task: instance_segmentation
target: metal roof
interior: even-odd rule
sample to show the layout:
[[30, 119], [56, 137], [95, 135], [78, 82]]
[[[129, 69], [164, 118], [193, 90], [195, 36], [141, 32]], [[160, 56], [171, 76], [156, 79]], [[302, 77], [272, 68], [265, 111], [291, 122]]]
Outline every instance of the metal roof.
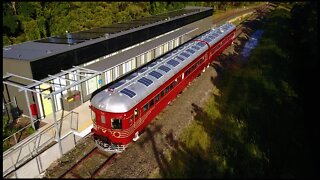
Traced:
[[[162, 57], [158, 58], [153, 61], [157, 65], [151, 65], [152, 63], [148, 64], [145, 68], [146, 70], [140, 74], [137, 70], [138, 73], [130, 74], [134, 77], [127, 78], [127, 75], [121, 80], [112, 85], [114, 88], [112, 89], [108, 88], [99, 92], [92, 97], [91, 103], [94, 107], [106, 112], [121, 113], [127, 112], [158, 88], [177, 73], [185, 67], [201, 54], [208, 49], [208, 46], [199, 46], [204, 43], [196, 41], [190, 41], [174, 50], [169, 52]], [[215, 38], [210, 40], [209, 44], [212, 46], [225, 36], [235, 29], [235, 26], [229, 23], [227, 23], [215, 29], [210, 30], [197, 38], [202, 40], [208, 38], [215, 33], [220, 34]], [[135, 94], [135, 95], [131, 97], [122, 93], [123, 88], [129, 90]], [[158, 79], [148, 73], [155, 71], [163, 75]], [[153, 83], [149, 84], [148, 82], [144, 81], [143, 82], [150, 85], [145, 85], [139, 81], [143, 78], [149, 79]], [[176, 66], [167, 63], [173, 59], [180, 63]], [[171, 69], [170, 71], [160, 70], [163, 66]], [[180, 56], [183, 52], [189, 55], [188, 57], [184, 57]], [[194, 53], [186, 51], [191, 48], [192, 48]], [[178, 56], [182, 57], [184, 60], [177, 58]], [[200, 49], [193, 48], [193, 46], [196, 46]]]
[[130, 59], [146, 52], [162, 44], [174, 39], [187, 33], [193, 30], [194, 29], [186, 28], [181, 28], [181, 29], [156, 39], [143, 44], [138, 47], [133, 48], [105, 59], [90, 65], [86, 66], [86, 68], [98, 71], [104, 71], [115, 66], [125, 62], [125, 61], [130, 60]]
[[175, 11], [144, 18], [137, 20], [130, 21], [101, 27], [78, 32], [70, 33], [63, 35], [51, 37], [35, 41], [30, 41], [19, 44], [3, 47], [3, 58], [15, 59], [29, 61], [33, 61], [65, 52], [92, 44], [96, 43], [101, 42], [106, 39], [112, 38], [148, 27], [165, 22], [173, 20], [178, 19], [186, 15], [190, 15], [195, 14], [199, 12], [205, 11], [213, 8], [201, 7], [196, 7], [192, 8], [187, 8]]

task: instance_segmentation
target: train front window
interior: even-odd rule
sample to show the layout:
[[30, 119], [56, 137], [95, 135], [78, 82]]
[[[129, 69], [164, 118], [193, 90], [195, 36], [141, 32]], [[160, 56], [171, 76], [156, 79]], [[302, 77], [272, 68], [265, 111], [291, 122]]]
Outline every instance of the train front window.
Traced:
[[122, 119], [120, 119], [112, 118], [111, 121], [112, 129], [122, 129]]

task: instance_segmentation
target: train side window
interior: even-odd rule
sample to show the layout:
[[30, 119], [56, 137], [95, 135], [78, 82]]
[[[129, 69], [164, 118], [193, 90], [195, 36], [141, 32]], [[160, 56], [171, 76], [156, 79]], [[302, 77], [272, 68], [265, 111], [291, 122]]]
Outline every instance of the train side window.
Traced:
[[155, 99], [156, 102], [158, 102], [160, 98], [160, 94], [158, 94]]
[[105, 124], [106, 123], [105, 116], [103, 115], [101, 115], [101, 123]]
[[143, 112], [146, 112], [148, 109], [148, 104], [149, 103], [145, 104], [143, 108]]
[[165, 89], [165, 93], [168, 93], [169, 91], [169, 87], [168, 85]]
[[150, 102], [150, 109], [154, 104], [154, 100], [153, 98]]
[[174, 89], [173, 88], [173, 83], [171, 83], [170, 86], [170, 90]]
[[122, 119], [112, 118], [111, 121], [112, 129], [122, 129]]
[[135, 118], [138, 117], [139, 112], [137, 108], [136, 110], [135, 108], [134, 113]]
[[165, 90], [161, 91], [161, 97], [165, 96], [164, 95], [164, 91]]

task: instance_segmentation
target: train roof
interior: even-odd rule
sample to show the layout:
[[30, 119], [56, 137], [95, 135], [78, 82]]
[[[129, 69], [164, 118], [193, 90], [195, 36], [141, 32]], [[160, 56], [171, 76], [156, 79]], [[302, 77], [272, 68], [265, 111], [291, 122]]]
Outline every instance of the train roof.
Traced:
[[[154, 60], [147, 65], [126, 76], [118, 82], [112, 84], [107, 88], [92, 96], [91, 103], [94, 107], [102, 111], [117, 113], [126, 113], [146, 97], [172, 77], [196, 58], [208, 49], [207, 45], [204, 42], [191, 40], [177, 48]], [[235, 29], [235, 25], [227, 23], [215, 29], [210, 30], [195, 39], [207, 41], [211, 46]]]

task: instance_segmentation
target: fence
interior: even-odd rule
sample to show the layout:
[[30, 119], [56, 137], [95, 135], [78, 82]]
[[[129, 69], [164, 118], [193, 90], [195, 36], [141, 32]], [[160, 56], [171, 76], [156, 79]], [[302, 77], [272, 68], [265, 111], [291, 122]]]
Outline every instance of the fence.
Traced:
[[[30, 161], [44, 151], [52, 146], [56, 145], [58, 148], [55, 138], [57, 133], [54, 124], [49, 125], [49, 126], [38, 132], [34, 133], [34, 135], [28, 137], [19, 142], [9, 149], [3, 153], [3, 177], [9, 174]], [[63, 139], [72, 133], [71, 129], [75, 130], [77, 127], [78, 121], [78, 113], [72, 111], [57, 121], [60, 125], [60, 134], [62, 138]], [[37, 166], [39, 171], [43, 170], [41, 163], [37, 162]], [[15, 134], [5, 139], [6, 140], [10, 138], [14, 138]]]

